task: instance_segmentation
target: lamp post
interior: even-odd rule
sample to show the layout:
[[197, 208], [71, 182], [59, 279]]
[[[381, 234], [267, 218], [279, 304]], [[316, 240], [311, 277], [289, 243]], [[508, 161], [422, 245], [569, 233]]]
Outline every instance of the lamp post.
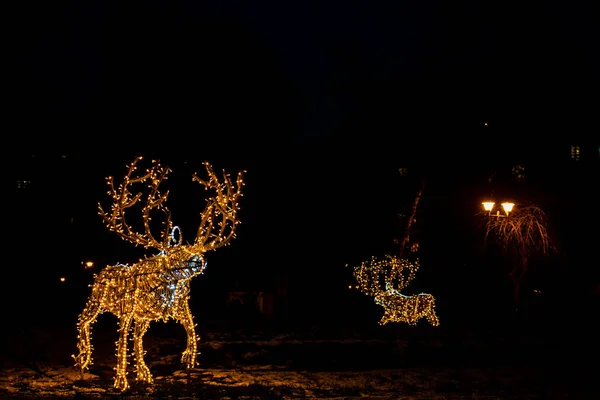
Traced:
[[519, 305], [520, 300], [519, 296], [521, 284], [528, 269], [530, 260], [533, 255], [547, 256], [550, 252], [556, 250], [549, 235], [546, 215], [539, 206], [532, 204], [520, 204], [517, 212], [513, 212], [514, 204], [509, 202], [497, 203], [490, 201], [484, 201], [482, 205], [488, 216], [485, 229], [485, 241], [492, 233], [500, 250], [515, 261], [510, 266], [510, 278], [513, 284], [513, 299], [515, 305]]
[[[501, 218], [502, 217], [509, 217], [510, 213], [514, 207], [514, 203], [508, 202], [501, 203], [499, 208], [494, 201], [485, 201], [481, 203], [483, 204], [484, 210], [488, 212], [488, 216], [491, 217]], [[500, 208], [503, 210], [503, 214], [500, 213]], [[495, 209], [495, 215], [493, 212]]]

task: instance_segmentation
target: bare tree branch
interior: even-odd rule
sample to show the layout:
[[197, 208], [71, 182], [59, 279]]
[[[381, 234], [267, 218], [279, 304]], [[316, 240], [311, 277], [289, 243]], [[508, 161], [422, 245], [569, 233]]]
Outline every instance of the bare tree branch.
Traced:
[[413, 202], [411, 213], [408, 219], [407, 224], [403, 238], [400, 244], [399, 256], [400, 260], [404, 258], [405, 249], [410, 239], [410, 230], [415, 218], [416, 213], [418, 204], [422, 195], [424, 188], [424, 178]]

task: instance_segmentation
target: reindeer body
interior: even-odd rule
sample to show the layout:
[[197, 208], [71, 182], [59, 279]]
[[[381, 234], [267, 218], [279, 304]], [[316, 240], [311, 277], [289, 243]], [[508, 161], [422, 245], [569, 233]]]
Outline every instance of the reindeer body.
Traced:
[[206, 266], [198, 256], [192, 257], [182, 265], [176, 265], [172, 268], [167, 257], [163, 255], [157, 255], [133, 265], [120, 264], [107, 267], [96, 277], [91, 296], [85, 308], [79, 317], [78, 328], [80, 332], [79, 355], [77, 362], [84, 370], [91, 362], [91, 326], [100, 313], [109, 312], [118, 317], [121, 330], [119, 342], [116, 387], [123, 390], [129, 387], [126, 377], [127, 353], [127, 336], [133, 323], [134, 329], [134, 349], [138, 380], [152, 383], [153, 379], [143, 357], [144, 353], [142, 339], [151, 321], [175, 319], [182, 324], [188, 337], [186, 349], [181, 360], [191, 369], [196, 363], [198, 337], [195, 332], [193, 319], [188, 302], [191, 278], [203, 272]]
[[190, 279], [202, 273], [207, 265], [199, 260], [188, 260], [182, 265], [176, 265], [174, 269], [169, 266], [168, 260], [164, 260], [164, 256], [159, 255], [144, 260], [131, 266], [124, 264], [106, 267], [94, 281], [103, 283], [94, 286], [90, 301], [98, 305], [100, 313], [109, 312], [120, 318], [124, 315], [132, 315], [134, 319], [162, 320], [166, 321], [172, 318], [176, 319], [180, 316], [177, 311], [184, 307], [190, 293]]
[[[107, 267], [95, 277], [91, 295], [78, 321], [79, 340], [78, 344], [79, 354], [74, 357], [82, 372], [92, 364], [91, 327], [100, 313], [109, 312], [119, 318], [119, 339], [117, 345], [117, 365], [114, 386], [123, 391], [130, 387], [127, 378], [127, 349], [128, 335], [133, 327], [133, 347], [138, 381], [153, 383], [153, 378], [144, 360], [143, 337], [152, 321], [174, 319], [184, 326], [187, 336], [187, 346], [180, 359], [189, 369], [197, 365], [197, 343], [199, 339], [195, 332], [195, 326], [189, 304], [190, 279], [204, 272], [206, 265], [203, 253], [226, 245], [235, 235], [235, 227], [239, 222], [236, 217], [238, 207], [237, 203], [242, 185], [241, 173], [238, 174], [237, 190], [234, 190], [228, 176], [224, 173], [225, 183], [220, 184], [209, 165], [205, 162], [210, 178], [207, 182], [194, 175], [194, 180], [217, 192], [216, 196], [208, 199], [201, 221], [197, 236], [193, 243], [183, 245], [180, 229], [172, 225], [168, 211], [164, 205], [167, 195], [159, 195], [158, 186], [170, 170], [162, 169], [155, 160], [154, 167], [141, 177], [131, 177], [141, 156], [130, 165], [123, 184], [116, 191], [112, 183], [112, 178], [108, 178], [114, 202], [111, 215], [100, 208], [100, 213], [109, 228], [133, 243], [160, 249], [159, 254], [141, 260], [134, 265], [120, 264]], [[134, 233], [125, 222], [125, 210], [137, 203], [141, 196], [128, 191], [129, 184], [151, 180], [147, 205], [143, 209], [145, 234]], [[162, 210], [167, 215], [161, 241], [155, 240], [150, 231], [150, 210]]]
[[384, 325], [390, 322], [404, 322], [415, 326], [420, 319], [425, 318], [433, 326], [439, 326], [439, 320], [435, 311], [435, 299], [433, 295], [426, 293], [421, 293], [414, 295], [405, 295], [398, 292], [396, 293], [387, 291], [375, 296], [375, 303], [384, 307], [384, 313], [378, 324]]

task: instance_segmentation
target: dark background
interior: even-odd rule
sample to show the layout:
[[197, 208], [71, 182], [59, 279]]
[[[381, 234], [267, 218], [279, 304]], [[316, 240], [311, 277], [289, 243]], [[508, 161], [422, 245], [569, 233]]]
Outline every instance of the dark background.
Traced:
[[[411, 289], [435, 294], [442, 321], [479, 322], [510, 313], [510, 292], [506, 272], [508, 261], [484, 249], [479, 211], [482, 198], [491, 194], [538, 202], [548, 212], [561, 252], [533, 273], [527, 291], [540, 287], [562, 313], [593, 301], [594, 286], [598, 284], [597, 231], [598, 134], [595, 119], [598, 107], [598, 27], [592, 23], [595, 10], [591, 2], [465, 3], [460, 5], [441, 2], [263, 2], [251, 5], [241, 2], [96, 2], [16, 3], [9, 6], [4, 162], [8, 202], [6, 231], [11, 239], [5, 285], [8, 311], [18, 315], [42, 302], [41, 315], [75, 320], [88, 294], [91, 272], [81, 272], [81, 260], [94, 258], [99, 266], [138, 259], [138, 254], [101, 224], [96, 203], [106, 201], [104, 177], [125, 174], [125, 165], [138, 155], [159, 158], [173, 169], [171, 208], [183, 226], [201, 210], [190, 192], [191, 171], [201, 171], [204, 159], [229, 172], [248, 171], [238, 238], [227, 248], [210, 255], [208, 274], [194, 282], [193, 302], [203, 318], [219, 318], [219, 300], [230, 290], [267, 290], [287, 281], [291, 318], [323, 318], [361, 316], [356, 307], [364, 307], [369, 319], [380, 312], [367, 297], [347, 291], [352, 279], [349, 267], [373, 256], [398, 251], [393, 239], [403, 235], [397, 213], [406, 213], [424, 176], [426, 185], [418, 216], [422, 266]], [[526, 166], [527, 182], [517, 185], [509, 172], [517, 163]], [[582, 147], [581, 163], [568, 158], [571, 144]], [[70, 276], [68, 290], [56, 280], [62, 273]], [[16, 189], [15, 181], [31, 181], [26, 191]], [[408, 167], [409, 176], [400, 177], [400, 167]]]
[[592, 2], [466, 2], [454, 5], [439, 1], [411, 2], [345, 2], [265, 1], [251, 5], [236, 1], [141, 1], [135, 2], [94, 1], [52, 4], [43, 2], [14, 3], [8, 7], [7, 65], [7, 120], [16, 139], [32, 135], [48, 144], [58, 141], [71, 145], [91, 142], [103, 149], [153, 137], [151, 145], [181, 148], [184, 136], [199, 147], [209, 138], [236, 137], [235, 141], [279, 148], [293, 138], [336, 136], [342, 144], [351, 138], [401, 138], [402, 142], [417, 135], [442, 135], [435, 142], [473, 144], [476, 140], [470, 130], [486, 121], [503, 128], [493, 142], [509, 137], [547, 139], [550, 128], [560, 134], [592, 134], [598, 87], [598, 26], [592, 22], [597, 11]]

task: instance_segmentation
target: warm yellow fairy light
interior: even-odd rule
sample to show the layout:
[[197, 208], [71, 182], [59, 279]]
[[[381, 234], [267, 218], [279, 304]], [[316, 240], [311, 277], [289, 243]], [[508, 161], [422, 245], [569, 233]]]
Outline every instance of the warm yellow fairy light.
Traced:
[[[158, 161], [152, 161], [152, 167], [140, 176], [133, 176], [142, 157], [138, 157], [128, 167], [128, 171], [121, 185], [115, 188], [112, 177], [106, 179], [113, 202], [111, 212], [105, 212], [99, 204], [99, 213], [110, 230], [116, 233], [125, 240], [144, 247], [158, 249], [160, 253], [145, 258], [134, 264], [119, 264], [107, 267], [94, 278], [91, 295], [78, 321], [78, 356], [72, 355], [82, 372], [92, 364], [91, 326], [102, 312], [110, 312], [119, 318], [119, 339], [117, 343], [117, 363], [114, 387], [124, 391], [129, 387], [127, 376], [128, 357], [127, 352], [128, 335], [133, 328], [133, 349], [136, 366], [137, 380], [148, 383], [154, 382], [151, 373], [144, 361], [143, 337], [152, 321], [174, 319], [182, 324], [187, 334], [187, 346], [180, 359], [189, 369], [197, 364], [197, 344], [199, 340], [189, 305], [190, 293], [190, 279], [204, 272], [207, 265], [203, 253], [229, 244], [239, 223], [237, 216], [243, 183], [243, 171], [238, 173], [235, 186], [224, 171], [222, 184], [209, 164], [204, 163], [208, 173], [208, 180], [200, 179], [195, 173], [192, 179], [216, 194], [206, 200], [206, 207], [201, 214], [200, 225], [194, 242], [184, 245], [179, 227], [172, 224], [169, 211], [165, 203], [169, 192], [162, 194], [157, 189], [171, 169], [161, 167]], [[132, 183], [149, 182], [147, 200], [142, 208], [144, 233], [135, 233], [125, 219], [125, 213], [141, 199], [142, 193], [129, 192]], [[154, 211], [163, 212], [165, 219], [160, 240], [156, 240], [150, 230], [150, 214]]]
[[358, 288], [364, 293], [373, 297], [376, 304], [381, 305], [384, 309], [384, 314], [378, 324], [382, 325], [392, 322], [405, 322], [411, 325], [416, 325], [421, 318], [426, 318], [431, 325], [438, 326], [439, 320], [435, 310], [435, 299], [432, 294], [422, 293], [415, 295], [407, 295], [400, 293], [413, 279], [419, 267], [419, 260], [411, 261], [386, 254], [382, 260], [372, 256], [371, 261], [365, 261], [353, 269], [354, 275], [358, 283]]

